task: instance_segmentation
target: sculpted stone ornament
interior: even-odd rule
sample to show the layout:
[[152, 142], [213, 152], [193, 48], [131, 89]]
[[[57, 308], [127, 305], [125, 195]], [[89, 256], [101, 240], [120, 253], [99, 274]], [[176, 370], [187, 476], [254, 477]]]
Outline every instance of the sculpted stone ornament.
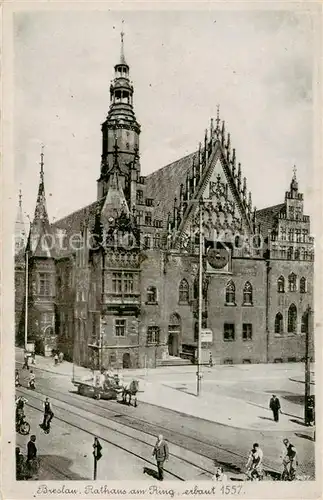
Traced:
[[210, 266], [214, 268], [215, 269], [223, 269], [226, 265], [228, 263], [229, 257], [229, 252], [225, 248], [213, 249], [215, 248], [210, 248], [207, 253], [207, 260]]

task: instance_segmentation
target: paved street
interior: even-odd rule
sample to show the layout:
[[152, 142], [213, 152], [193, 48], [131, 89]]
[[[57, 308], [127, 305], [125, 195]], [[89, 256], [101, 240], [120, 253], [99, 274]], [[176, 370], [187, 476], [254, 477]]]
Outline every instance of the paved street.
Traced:
[[[160, 368], [147, 374], [143, 370], [125, 374], [130, 378], [136, 376], [140, 381], [139, 407], [135, 408], [122, 405], [113, 401], [97, 401], [75, 394], [75, 389], [70, 380], [72, 371], [71, 365], [65, 362], [55, 367], [52, 359], [37, 357], [35, 370], [37, 383], [35, 395], [22, 388], [32, 406], [40, 409], [44, 394], [51, 398], [55, 413], [51, 434], [46, 437], [38, 426], [42, 414], [34, 408], [27, 408], [27, 415], [31, 414], [32, 430], [37, 436], [39, 454], [46, 457], [43, 474], [48, 478], [59, 474], [58, 470], [66, 470], [71, 477], [90, 478], [93, 470], [92, 444], [94, 434], [108, 441], [102, 441], [104, 449], [108, 449], [99, 463], [100, 479], [120, 479], [121, 461], [123, 478], [126, 470], [128, 479], [153, 479], [142, 472], [144, 468], [155, 469], [151, 456], [151, 451], [156, 435], [161, 432], [169, 440], [171, 457], [168, 465], [169, 479], [209, 479], [214, 468], [213, 460], [222, 465], [232, 479], [241, 478], [247, 454], [253, 442], [258, 441], [264, 451], [266, 468], [273, 472], [281, 471], [282, 438], [288, 438], [297, 446], [300, 464], [299, 474], [314, 477], [314, 453], [313, 430], [302, 425], [303, 410], [302, 395], [304, 390], [302, 366], [298, 364], [280, 365], [260, 365], [205, 368], [201, 396], [198, 400], [194, 395], [196, 366]], [[274, 391], [280, 398], [284, 414], [278, 424], [274, 423], [268, 407], [269, 398]], [[83, 376], [89, 371], [78, 367], [74, 370], [77, 376]], [[17, 349], [17, 360], [22, 361], [22, 353]], [[69, 443], [66, 452], [66, 435]], [[27, 440], [19, 435], [18, 440]]]

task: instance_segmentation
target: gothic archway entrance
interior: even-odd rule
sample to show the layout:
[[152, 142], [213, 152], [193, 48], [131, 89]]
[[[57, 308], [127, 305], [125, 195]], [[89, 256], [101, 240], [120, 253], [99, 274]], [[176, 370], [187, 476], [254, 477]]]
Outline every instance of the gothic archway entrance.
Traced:
[[176, 313], [175, 313], [170, 316], [168, 328], [168, 351], [170, 356], [178, 356], [179, 354], [180, 347], [181, 325], [181, 320], [180, 316]]
[[124, 353], [123, 356], [123, 368], [128, 369], [126, 368], [131, 368], [131, 366], [130, 353]]

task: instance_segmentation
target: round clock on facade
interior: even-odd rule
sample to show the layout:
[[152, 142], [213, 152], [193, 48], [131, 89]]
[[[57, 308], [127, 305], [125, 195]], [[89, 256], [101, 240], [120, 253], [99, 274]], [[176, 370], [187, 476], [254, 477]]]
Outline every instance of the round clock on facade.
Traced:
[[228, 263], [229, 257], [229, 252], [224, 248], [217, 249], [211, 248], [210, 248], [207, 253], [207, 260], [211, 267], [215, 269], [223, 269], [226, 265]]

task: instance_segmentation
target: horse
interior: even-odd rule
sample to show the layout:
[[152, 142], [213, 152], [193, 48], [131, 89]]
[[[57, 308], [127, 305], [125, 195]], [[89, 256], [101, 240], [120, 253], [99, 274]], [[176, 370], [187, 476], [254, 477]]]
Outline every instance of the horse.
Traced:
[[[135, 380], [133, 380], [127, 384], [123, 385], [122, 392], [122, 399], [123, 403], [128, 403], [129, 406], [131, 403], [132, 397], [134, 401], [132, 406], [137, 407], [137, 399], [136, 395], [138, 391], [139, 387], [139, 381]], [[128, 402], [127, 400], [128, 397]]]

